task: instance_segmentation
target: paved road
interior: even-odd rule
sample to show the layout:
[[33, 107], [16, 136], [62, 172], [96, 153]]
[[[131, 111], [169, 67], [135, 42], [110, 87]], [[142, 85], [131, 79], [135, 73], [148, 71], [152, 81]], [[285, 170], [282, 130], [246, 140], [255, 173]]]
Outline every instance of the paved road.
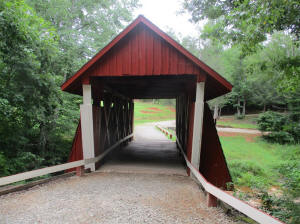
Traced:
[[24, 191], [5, 195], [0, 197], [0, 223], [81, 223], [173, 223], [198, 223], [221, 224], [234, 223], [218, 208], [206, 208], [205, 197], [199, 187], [190, 177], [186, 176], [184, 168], [176, 151], [175, 144], [167, 140], [161, 133], [151, 126], [136, 127], [136, 140], [126, 148], [118, 150], [121, 154], [113, 154], [99, 171], [80, 177], [72, 177], [62, 180], [58, 180]]

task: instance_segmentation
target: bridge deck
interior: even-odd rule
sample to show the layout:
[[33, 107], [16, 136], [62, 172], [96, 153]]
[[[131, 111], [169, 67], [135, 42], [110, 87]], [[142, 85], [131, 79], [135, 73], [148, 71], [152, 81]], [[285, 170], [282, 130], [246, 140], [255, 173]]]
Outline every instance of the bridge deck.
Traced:
[[100, 172], [110, 172], [133, 173], [146, 173], [161, 174], [178, 175], [187, 176], [187, 173], [185, 169], [183, 159], [176, 148], [176, 143], [169, 140], [159, 131], [152, 125], [144, 125], [142, 126], [137, 126], [135, 130], [135, 140], [126, 147], [114, 151], [114, 152], [98, 170]]
[[29, 190], [5, 195], [0, 197], [0, 223], [129, 223], [225, 223], [233, 223], [219, 208], [207, 208], [204, 194], [200, 191], [198, 186], [191, 178], [187, 176], [184, 167], [173, 143], [169, 141], [158, 131], [150, 126], [141, 126], [136, 129], [136, 140], [128, 146], [115, 152], [98, 171], [81, 177], [72, 177], [47, 183]]

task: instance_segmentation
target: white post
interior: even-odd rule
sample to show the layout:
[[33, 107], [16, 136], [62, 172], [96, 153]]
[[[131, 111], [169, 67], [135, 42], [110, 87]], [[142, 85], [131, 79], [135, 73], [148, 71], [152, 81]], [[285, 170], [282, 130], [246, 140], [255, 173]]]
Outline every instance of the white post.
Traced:
[[[95, 157], [94, 148], [94, 140], [93, 119], [92, 102], [91, 91], [91, 85], [86, 85], [84, 84], [82, 85], [83, 89], [83, 104], [80, 105], [81, 121], [82, 142], [83, 152], [83, 159], [88, 159], [93, 158]], [[95, 171], [95, 163], [91, 164], [85, 165], [85, 168], [89, 168], [92, 170], [90, 171]]]
[[194, 122], [193, 133], [192, 150], [191, 161], [192, 165], [198, 169], [200, 168], [200, 160], [201, 148], [202, 136], [203, 124], [204, 104], [204, 91], [205, 83], [203, 82], [197, 82], [196, 91], [196, 100], [195, 105]]

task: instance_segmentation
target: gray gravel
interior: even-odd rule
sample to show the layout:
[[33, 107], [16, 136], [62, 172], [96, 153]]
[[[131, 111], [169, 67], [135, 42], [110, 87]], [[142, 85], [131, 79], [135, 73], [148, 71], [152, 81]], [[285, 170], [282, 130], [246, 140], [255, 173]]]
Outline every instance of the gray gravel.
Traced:
[[233, 223], [219, 208], [207, 208], [205, 204], [205, 197], [196, 184], [188, 177], [172, 175], [134, 174], [106, 173], [95, 172], [82, 177], [72, 177], [51, 182], [44, 185], [38, 186], [26, 191], [14, 193], [0, 197], [0, 223], [173, 223]]
[[35, 223], [73, 223], [133, 223], [169, 223], [173, 224], [180, 223], [193, 224], [191, 223], [225, 224], [234, 222], [219, 208], [207, 208], [206, 203], [206, 198], [195, 182], [187, 176], [176, 149], [175, 143], [173, 143], [151, 125], [136, 127], [136, 141], [112, 155], [99, 171], [80, 177], [75, 176], [58, 180], [23, 191], [0, 196], [0, 223], [18, 224]]

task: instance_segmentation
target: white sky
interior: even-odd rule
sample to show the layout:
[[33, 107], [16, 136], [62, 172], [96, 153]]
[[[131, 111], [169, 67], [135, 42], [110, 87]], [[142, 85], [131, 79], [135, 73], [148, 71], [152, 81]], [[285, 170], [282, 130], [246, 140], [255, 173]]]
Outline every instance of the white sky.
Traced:
[[196, 26], [189, 22], [189, 16], [186, 14], [180, 14], [176, 13], [181, 9], [181, 4], [182, 0], [140, 0], [141, 7], [134, 12], [134, 16], [136, 17], [140, 14], [144, 15], [148, 19], [156, 25], [161, 29], [166, 32], [170, 28], [176, 32], [176, 34], [180, 33], [184, 36], [190, 35], [191, 36], [197, 36], [197, 30]]

